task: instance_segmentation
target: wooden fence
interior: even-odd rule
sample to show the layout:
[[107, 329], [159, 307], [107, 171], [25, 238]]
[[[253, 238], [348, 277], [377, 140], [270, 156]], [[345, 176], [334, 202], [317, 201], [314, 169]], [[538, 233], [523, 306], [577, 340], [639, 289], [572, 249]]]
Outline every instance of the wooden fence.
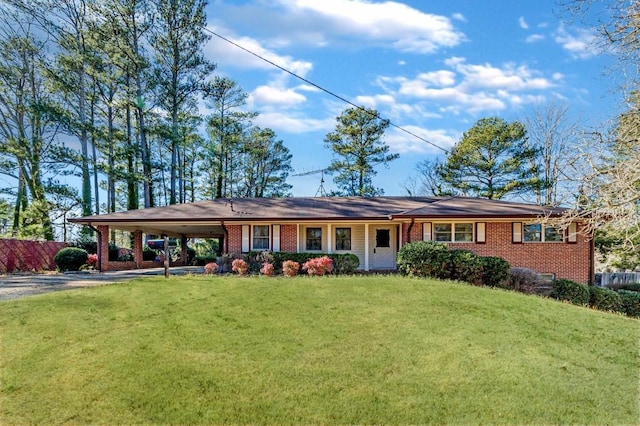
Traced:
[[61, 242], [45, 242], [24, 240], [6, 239], [0, 239], [0, 273], [6, 273], [32, 271], [56, 270], [56, 266], [53, 260], [57, 252], [69, 244]]
[[613, 273], [595, 273], [595, 285], [603, 287], [618, 284], [640, 283], [640, 272], [617, 272]]

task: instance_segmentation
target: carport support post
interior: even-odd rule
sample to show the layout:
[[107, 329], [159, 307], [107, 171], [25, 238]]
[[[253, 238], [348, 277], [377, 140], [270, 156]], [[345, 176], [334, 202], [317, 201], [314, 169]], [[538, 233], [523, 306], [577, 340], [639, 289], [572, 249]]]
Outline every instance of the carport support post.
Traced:
[[169, 276], [170, 254], [169, 249], [169, 243], [168, 236], [164, 234], [164, 274], [165, 278], [168, 278]]
[[187, 253], [188, 255], [187, 246], [187, 238], [185, 235], [181, 235], [181, 254], [182, 266], [187, 266], [188, 264], [188, 258]]
[[143, 232], [139, 230], [133, 231], [133, 242], [134, 258], [136, 269], [140, 269], [142, 267], [143, 255], [143, 247], [142, 238]]

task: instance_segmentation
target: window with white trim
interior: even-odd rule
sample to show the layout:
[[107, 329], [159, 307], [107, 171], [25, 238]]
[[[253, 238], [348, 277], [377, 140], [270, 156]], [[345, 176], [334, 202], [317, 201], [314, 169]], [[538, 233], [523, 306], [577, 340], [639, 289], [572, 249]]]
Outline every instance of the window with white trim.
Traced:
[[473, 242], [473, 223], [435, 223], [433, 226], [433, 235], [435, 241], [444, 242]]
[[253, 231], [252, 246], [253, 250], [269, 250], [270, 246], [270, 226], [266, 225], [253, 225]]
[[335, 228], [335, 250], [351, 250], [351, 228]]
[[523, 242], [563, 242], [564, 238], [563, 231], [555, 227], [539, 224], [523, 224]]
[[306, 250], [311, 251], [317, 251], [322, 250], [322, 228], [306, 228]]

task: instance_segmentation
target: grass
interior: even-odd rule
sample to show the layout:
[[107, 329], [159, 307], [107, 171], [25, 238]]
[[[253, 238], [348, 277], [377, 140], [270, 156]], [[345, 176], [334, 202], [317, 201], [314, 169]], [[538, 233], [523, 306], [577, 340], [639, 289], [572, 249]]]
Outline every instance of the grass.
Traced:
[[637, 424], [640, 415], [638, 406], [639, 358], [638, 353], [639, 321], [540, 298], [459, 284], [388, 276], [295, 278], [190, 277], [150, 278], [126, 283], [44, 295], [0, 303], [0, 424], [94, 423], [99, 424], [218, 424], [225, 423], [310, 424], [524, 423]]

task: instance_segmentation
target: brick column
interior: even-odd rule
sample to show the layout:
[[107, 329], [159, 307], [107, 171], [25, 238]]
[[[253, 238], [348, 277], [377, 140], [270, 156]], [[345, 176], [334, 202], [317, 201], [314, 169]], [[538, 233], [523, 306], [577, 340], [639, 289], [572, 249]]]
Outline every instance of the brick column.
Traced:
[[103, 272], [109, 270], [109, 227], [105, 225], [97, 225], [98, 233], [98, 269]]
[[142, 231], [137, 230], [133, 232], [133, 242], [134, 260], [137, 269], [140, 269], [143, 259]]
[[185, 266], [188, 264], [188, 260], [187, 255], [188, 254], [187, 249], [187, 238], [184, 234], [181, 237], [181, 256], [180, 258], [183, 266]]

